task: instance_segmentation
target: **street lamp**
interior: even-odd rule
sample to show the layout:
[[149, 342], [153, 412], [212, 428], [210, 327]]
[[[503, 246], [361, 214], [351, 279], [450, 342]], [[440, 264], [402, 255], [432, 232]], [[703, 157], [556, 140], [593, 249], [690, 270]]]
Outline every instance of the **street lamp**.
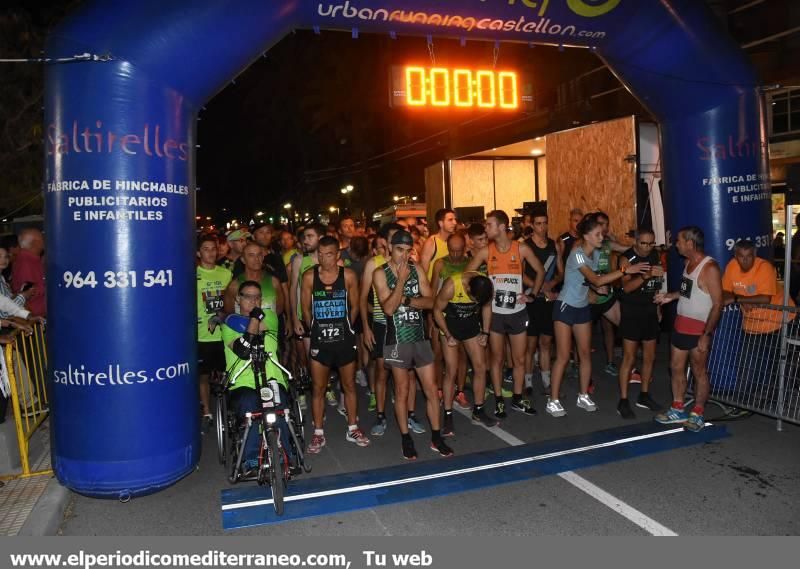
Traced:
[[257, 218], [258, 217], [262, 217], [264, 214], [264, 212], [262, 211], [260, 211], [256, 213]]
[[285, 204], [284, 204], [283, 208], [289, 210], [292, 208], [292, 204], [291, 203], [287, 203]]

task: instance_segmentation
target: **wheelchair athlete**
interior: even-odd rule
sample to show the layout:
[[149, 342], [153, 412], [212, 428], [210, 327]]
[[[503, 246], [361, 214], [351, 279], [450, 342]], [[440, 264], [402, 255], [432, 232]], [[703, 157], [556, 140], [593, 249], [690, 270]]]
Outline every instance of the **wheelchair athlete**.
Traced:
[[[261, 308], [262, 294], [260, 285], [254, 281], [245, 281], [238, 287], [238, 314], [231, 314], [225, 320], [222, 327], [222, 332], [228, 375], [232, 381], [229, 387], [229, 397], [230, 409], [234, 412], [242, 425], [247, 412], [262, 412], [262, 406], [259, 394], [256, 390], [255, 379], [251, 359], [252, 349], [263, 349], [265, 353], [274, 353], [277, 360], [278, 344], [278, 316], [273, 310]], [[258, 467], [259, 429], [254, 426], [250, 430], [243, 447], [243, 478], [256, 476]], [[265, 378], [275, 379], [279, 385], [281, 403], [276, 408], [286, 410], [289, 400], [287, 380], [282, 370], [264, 355], [261, 359], [265, 360]], [[283, 450], [288, 454], [290, 462], [294, 467], [296, 462], [289, 439], [289, 430], [283, 415], [277, 418]]]

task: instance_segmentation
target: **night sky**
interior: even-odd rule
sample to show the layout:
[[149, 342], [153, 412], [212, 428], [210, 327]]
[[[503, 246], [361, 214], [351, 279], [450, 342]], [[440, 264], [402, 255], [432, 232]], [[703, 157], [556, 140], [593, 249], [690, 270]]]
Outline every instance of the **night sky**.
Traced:
[[[303, 205], [301, 210], [313, 213], [327, 210], [330, 205], [346, 206], [339, 189], [350, 183], [356, 188], [351, 203], [371, 211], [391, 204], [392, 195], [424, 195], [423, 167], [442, 159], [453, 138], [471, 137], [479, 149], [481, 134], [508, 123], [517, 123], [526, 116], [523, 112], [488, 112], [406, 109], [389, 107], [389, 73], [392, 65], [414, 64], [433, 66], [425, 38], [392, 38], [375, 35], [362, 35], [356, 40], [346, 33], [299, 31], [286, 37], [205, 106], [198, 129], [198, 186], [198, 215], [216, 215], [223, 207], [242, 217], [262, 209], [276, 215], [286, 200]], [[538, 107], [554, 103], [554, 86], [582, 70], [599, 65], [595, 57], [584, 50], [564, 50], [515, 44], [501, 44], [496, 68], [526, 71], [531, 76]], [[493, 69], [494, 43], [471, 42], [462, 48], [457, 40], [434, 40], [433, 50], [437, 65]], [[236, 145], [227, 143], [233, 133]]]

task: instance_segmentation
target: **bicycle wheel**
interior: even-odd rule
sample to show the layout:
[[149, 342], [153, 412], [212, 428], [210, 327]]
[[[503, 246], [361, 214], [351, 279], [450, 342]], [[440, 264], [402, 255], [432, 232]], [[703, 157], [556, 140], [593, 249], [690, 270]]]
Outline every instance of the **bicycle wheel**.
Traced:
[[218, 456], [219, 464], [226, 464], [229, 452], [229, 443], [227, 435], [225, 431], [226, 426], [225, 423], [227, 417], [226, 408], [225, 395], [221, 394], [215, 397], [215, 422]]
[[278, 430], [270, 429], [267, 434], [269, 469], [269, 482], [271, 487], [273, 499], [273, 504], [276, 514], [280, 516], [284, 511], [284, 492], [285, 488], [284, 467], [283, 453], [278, 442]]

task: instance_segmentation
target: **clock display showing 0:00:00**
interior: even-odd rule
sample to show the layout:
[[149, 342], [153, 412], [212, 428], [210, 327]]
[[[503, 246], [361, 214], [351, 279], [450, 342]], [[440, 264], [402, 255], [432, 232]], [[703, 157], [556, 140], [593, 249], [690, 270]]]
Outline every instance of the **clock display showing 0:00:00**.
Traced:
[[440, 68], [429, 68], [414, 66], [404, 67], [406, 104], [413, 107], [458, 107], [462, 108], [477, 107], [481, 108], [518, 109], [519, 103], [517, 73], [510, 71], [476, 70]]

